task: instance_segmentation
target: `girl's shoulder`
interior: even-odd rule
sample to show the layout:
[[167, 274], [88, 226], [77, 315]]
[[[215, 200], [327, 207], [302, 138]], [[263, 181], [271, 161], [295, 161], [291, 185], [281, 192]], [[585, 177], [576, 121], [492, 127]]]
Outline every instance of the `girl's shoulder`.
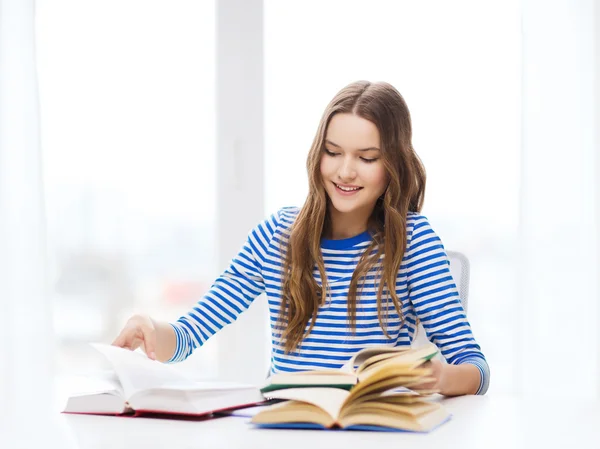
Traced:
[[[270, 219], [272, 222], [277, 223], [277, 227], [284, 230], [289, 229], [295, 221], [301, 209], [296, 206], [287, 206], [281, 208], [271, 215]], [[419, 228], [425, 226], [430, 226], [427, 217], [417, 212], [408, 211], [406, 223], [408, 232], [412, 232], [415, 228]]]
[[283, 207], [278, 210], [275, 214], [279, 223], [280, 229], [289, 229], [295, 221], [300, 211], [300, 208], [295, 206], [286, 206], [288, 207]]
[[[270, 233], [274, 235], [278, 231], [285, 234], [288, 234], [290, 229], [296, 220], [301, 209], [296, 206], [287, 206], [279, 209], [263, 222], [261, 227], [265, 227], [271, 231]], [[427, 217], [417, 212], [410, 212], [409, 210], [406, 221], [407, 235], [409, 238], [412, 236], [413, 232], [431, 228]]]
[[407, 231], [411, 232], [413, 230], [417, 227], [429, 226], [429, 222], [426, 216], [422, 215], [421, 213], [408, 211], [406, 223], [407, 225]]
[[279, 209], [276, 213], [280, 221], [287, 223], [291, 226], [296, 219], [300, 211], [300, 208], [295, 206], [287, 206]]
[[273, 235], [279, 232], [287, 233], [295, 221], [299, 213], [300, 208], [293, 206], [286, 207], [282, 207], [272, 214], [258, 226], [264, 229], [268, 232], [266, 233]]
[[437, 236], [432, 228], [428, 218], [420, 213], [414, 212], [408, 212], [407, 217], [406, 223], [407, 235], [407, 243], [410, 245], [415, 239], [418, 240], [425, 237], [436, 238]]

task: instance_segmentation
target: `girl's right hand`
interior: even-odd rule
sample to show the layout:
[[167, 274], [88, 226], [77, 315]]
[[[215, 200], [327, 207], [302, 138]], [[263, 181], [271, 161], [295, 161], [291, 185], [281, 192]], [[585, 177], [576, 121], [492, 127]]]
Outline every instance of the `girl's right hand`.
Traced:
[[129, 319], [117, 338], [113, 341], [112, 345], [132, 350], [142, 347], [147, 356], [152, 360], [156, 360], [156, 344], [157, 334], [154, 322], [148, 315], [134, 315]]

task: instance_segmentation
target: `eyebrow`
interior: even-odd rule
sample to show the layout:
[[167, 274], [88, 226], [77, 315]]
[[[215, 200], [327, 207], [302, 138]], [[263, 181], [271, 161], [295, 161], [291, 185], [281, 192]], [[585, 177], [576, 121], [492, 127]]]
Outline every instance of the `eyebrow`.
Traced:
[[[356, 151], [363, 152], [369, 151], [373, 150], [380, 151], [380, 149], [376, 147], [368, 147], [370, 148], [359, 149]], [[325, 139], [325, 142], [330, 145], [335, 147], [338, 148], [342, 149], [342, 147], [327, 139]]]

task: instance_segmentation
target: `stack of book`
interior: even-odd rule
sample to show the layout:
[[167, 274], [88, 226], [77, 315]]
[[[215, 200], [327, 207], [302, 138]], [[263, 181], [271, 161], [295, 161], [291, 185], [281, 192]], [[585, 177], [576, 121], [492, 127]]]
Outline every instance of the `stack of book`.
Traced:
[[439, 352], [435, 345], [431, 344], [418, 349], [388, 348], [368, 348], [356, 354], [342, 370], [329, 370], [274, 374], [267, 385], [261, 389], [265, 397], [284, 401], [264, 408], [251, 419], [257, 427], [270, 428], [330, 428], [368, 430], [429, 432], [450, 419], [451, 415], [440, 403], [432, 399], [433, 390], [426, 389], [426, 385], [432, 381], [430, 368], [425, 365]]
[[[450, 419], [450, 415], [438, 401], [431, 399], [434, 392], [426, 387], [433, 380], [427, 363], [439, 352], [434, 344], [417, 349], [377, 347], [360, 351], [340, 370], [313, 371], [273, 374], [262, 390], [255, 386], [225, 382], [197, 382], [185, 377], [170, 366], [148, 359], [145, 355], [108, 345], [94, 344], [95, 348], [105, 356], [114, 369], [107, 378], [94, 376], [86, 379], [85, 388], [78, 388], [76, 393], [69, 396], [64, 412], [71, 413], [138, 416], [197, 417], [208, 417], [255, 405], [261, 405], [251, 421], [256, 427], [275, 428], [294, 428], [347, 429], [428, 432]], [[275, 404], [265, 406], [265, 399], [274, 400]]]

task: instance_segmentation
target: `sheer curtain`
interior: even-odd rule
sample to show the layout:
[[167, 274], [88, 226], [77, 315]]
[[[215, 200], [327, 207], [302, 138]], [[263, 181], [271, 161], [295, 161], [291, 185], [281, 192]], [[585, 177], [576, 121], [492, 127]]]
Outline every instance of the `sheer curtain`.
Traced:
[[520, 320], [520, 391], [527, 395], [557, 394], [556, 386], [565, 386], [563, 370], [557, 368], [557, 362], [566, 358], [575, 362], [577, 375], [577, 387], [565, 389], [563, 395], [598, 398], [600, 373], [599, 306], [598, 278], [600, 271], [598, 248], [599, 224], [597, 220], [600, 199], [597, 195], [600, 176], [597, 162], [599, 146], [596, 131], [598, 123], [596, 94], [600, 86], [597, 59], [597, 5], [593, 0], [562, 0], [551, 2], [540, 0], [524, 0], [522, 4], [523, 48], [522, 168], [520, 202], [520, 255], [519, 306], [515, 311]]
[[32, 432], [26, 429], [31, 423], [41, 421], [36, 418], [50, 411], [52, 396], [52, 348], [50, 308], [46, 287], [43, 200], [42, 191], [37, 88], [34, 41], [34, 0], [0, 0], [0, 438], [15, 437], [24, 448], [38, 436], [48, 435], [42, 424]]
[[[189, 309], [210, 286], [220, 269], [215, 262], [217, 194], [215, 112], [215, 2], [190, 0], [161, 1], [155, 0], [36, 0], [36, 33], [43, 162], [47, 218], [48, 278], [51, 289], [56, 345], [55, 370], [58, 376], [85, 373], [105, 367], [103, 357], [89, 346], [89, 341], [111, 342], [129, 316], [140, 311], [161, 320], [174, 320]], [[215, 377], [219, 346], [212, 340], [183, 363], [175, 366], [199, 377]]]

